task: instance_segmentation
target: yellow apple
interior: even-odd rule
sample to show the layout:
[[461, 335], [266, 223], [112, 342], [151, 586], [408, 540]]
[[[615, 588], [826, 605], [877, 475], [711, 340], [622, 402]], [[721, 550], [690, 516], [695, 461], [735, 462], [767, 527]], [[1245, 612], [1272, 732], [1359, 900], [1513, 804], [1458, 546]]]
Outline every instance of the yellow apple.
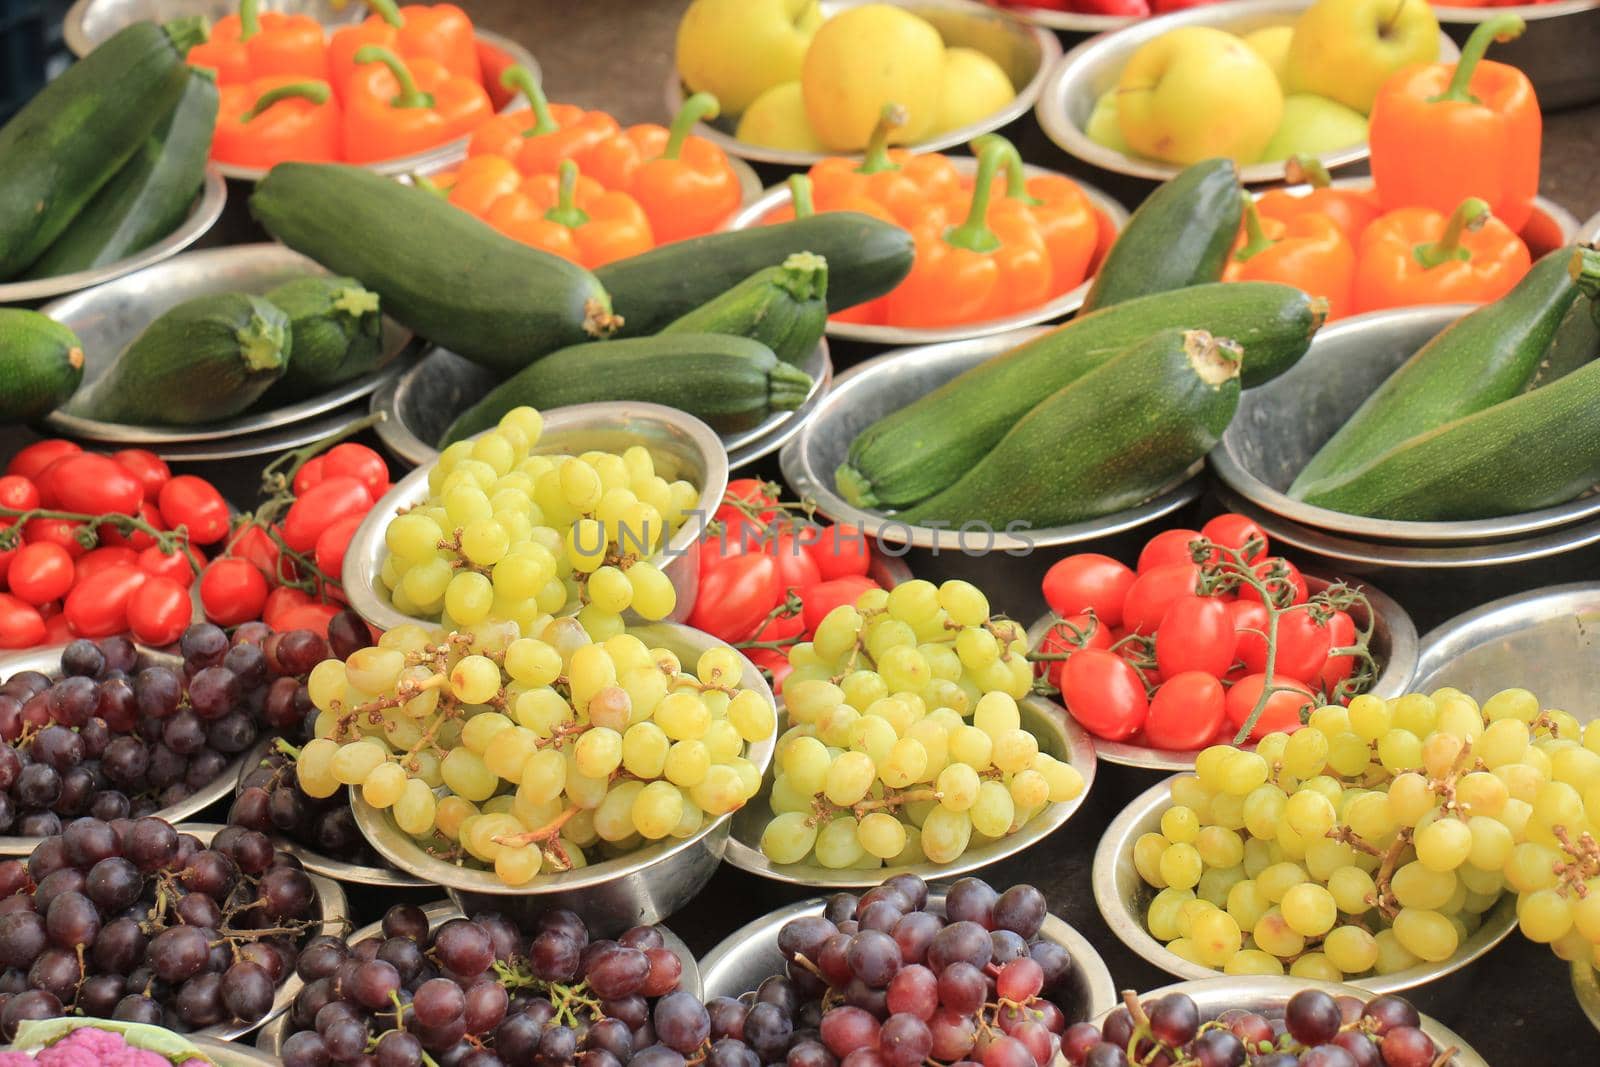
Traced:
[[1133, 154], [1121, 131], [1117, 111], [1117, 90], [1112, 89], [1103, 94], [1097, 101], [1084, 130], [1087, 137], [1095, 143], [1126, 155]]
[[880, 3], [852, 7], [827, 20], [815, 35], [805, 55], [801, 77], [806, 112], [813, 131], [830, 150], [854, 152], [865, 147], [885, 105], [896, 102], [906, 109], [909, 120], [890, 137], [893, 143], [913, 143], [927, 137], [939, 115], [945, 48], [939, 33], [929, 23], [904, 8]]
[[718, 98], [722, 115], [738, 115], [769, 87], [798, 79], [805, 52], [822, 19], [816, 0], [694, 0], [679, 23], [676, 44], [676, 68], [690, 92], [708, 91]]
[[797, 80], [772, 87], [758, 97], [741, 115], [735, 136], [741, 141], [776, 149], [799, 152], [825, 152], [825, 148], [812, 131], [806, 116], [800, 84]]
[[1278, 129], [1259, 158], [1264, 162], [1276, 162], [1300, 155], [1316, 156], [1362, 143], [1367, 140], [1368, 122], [1364, 115], [1335, 101], [1314, 94], [1288, 94], [1284, 99], [1283, 115]]
[[1399, 68], [1438, 59], [1439, 25], [1428, 0], [1317, 0], [1297, 20], [1287, 59], [1287, 91], [1313, 93], [1330, 98], [1365, 114], [1369, 112], [1381, 83]]
[[1293, 25], [1283, 25], [1264, 28], [1247, 34], [1242, 38], [1247, 45], [1267, 62], [1282, 86], [1286, 84], [1286, 67], [1288, 51], [1294, 31]]
[[1116, 109], [1121, 132], [1134, 153], [1180, 166], [1215, 157], [1228, 157], [1239, 163], [1256, 161], [1278, 126], [1283, 106], [1282, 92], [1270, 66], [1238, 37], [1217, 29], [1197, 26], [1175, 29], [1142, 45], [1129, 60], [1118, 81]]
[[966, 47], [952, 47], [945, 50], [945, 60], [938, 117], [928, 135], [935, 135], [979, 122], [1009, 104], [1015, 97], [1013, 86], [1005, 71], [988, 54]]

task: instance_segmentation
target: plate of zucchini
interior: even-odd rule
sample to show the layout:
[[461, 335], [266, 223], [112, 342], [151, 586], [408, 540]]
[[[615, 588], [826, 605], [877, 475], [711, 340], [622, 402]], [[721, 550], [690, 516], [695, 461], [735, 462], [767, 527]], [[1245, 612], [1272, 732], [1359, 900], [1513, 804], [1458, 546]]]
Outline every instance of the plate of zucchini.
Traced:
[[147, 269], [49, 303], [42, 311], [71, 329], [81, 341], [85, 362], [83, 383], [77, 393], [43, 420], [52, 430], [81, 439], [153, 446], [215, 441], [282, 429], [328, 413], [367, 395], [411, 364], [420, 349], [410, 332], [382, 314], [378, 296], [351, 279], [332, 276], [311, 261], [277, 244], [255, 244], [188, 252]]

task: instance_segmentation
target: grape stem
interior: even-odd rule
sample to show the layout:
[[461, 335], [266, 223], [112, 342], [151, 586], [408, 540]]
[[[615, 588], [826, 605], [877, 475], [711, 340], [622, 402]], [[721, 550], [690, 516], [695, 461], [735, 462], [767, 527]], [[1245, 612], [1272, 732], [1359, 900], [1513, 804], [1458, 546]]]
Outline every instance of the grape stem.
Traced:
[[1582, 899], [1588, 896], [1587, 880], [1600, 877], [1600, 846], [1589, 832], [1581, 832], [1576, 842], [1573, 841], [1566, 826], [1558, 824], [1551, 828], [1552, 835], [1556, 838], [1562, 850], [1573, 858], [1571, 862], [1560, 862], [1554, 866], [1553, 871], [1561, 881], [1563, 894], [1569, 889]]
[[164, 555], [183, 552], [193, 571], [198, 574], [203, 566], [190, 546], [186, 528], [182, 524], [170, 531], [161, 530], [140, 517], [119, 513], [110, 513], [95, 515], [47, 509], [22, 509], [0, 506], [0, 518], [12, 520], [4, 530], [0, 530], [0, 551], [8, 551], [20, 545], [23, 525], [35, 519], [56, 520], [82, 524], [73, 534], [74, 539], [86, 549], [93, 549], [100, 543], [97, 528], [103, 525], [110, 526], [125, 537], [137, 531], [152, 537]]
[[277, 751], [293, 760], [298, 760], [302, 750], [293, 745], [285, 738], [279, 737], [274, 740], [274, 746]]
[[1391, 882], [1401, 856], [1412, 840], [1414, 829], [1410, 827], [1403, 827], [1382, 857], [1382, 863], [1375, 879], [1376, 895], [1367, 897], [1367, 902], [1378, 908], [1391, 920], [1400, 912], [1400, 906], [1392, 891]]
[[520, 846], [537, 843], [543, 846], [556, 840], [562, 827], [583, 809], [578, 805], [570, 805], [543, 827], [520, 834], [500, 835], [491, 839], [495, 842], [504, 846]]

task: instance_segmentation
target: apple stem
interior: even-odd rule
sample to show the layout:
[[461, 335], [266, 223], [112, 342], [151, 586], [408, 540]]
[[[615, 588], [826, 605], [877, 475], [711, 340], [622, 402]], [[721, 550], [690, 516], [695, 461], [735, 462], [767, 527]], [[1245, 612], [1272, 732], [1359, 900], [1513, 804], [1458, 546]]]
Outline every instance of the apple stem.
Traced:
[[1325, 188], [1331, 185], [1331, 175], [1326, 167], [1317, 157], [1302, 154], [1292, 157], [1287, 163], [1285, 169], [1285, 179], [1292, 184], [1308, 184], [1315, 188]]
[[500, 83], [506, 89], [520, 92], [529, 102], [535, 121], [534, 125], [523, 132], [522, 137], [529, 138], [555, 132], [558, 128], [549, 111], [548, 101], [539, 84], [525, 67], [514, 64], [501, 73]]
[[1491, 215], [1488, 203], [1480, 198], [1473, 197], [1464, 200], [1452, 214], [1439, 241], [1431, 244], [1420, 244], [1414, 247], [1414, 256], [1422, 268], [1430, 270], [1449, 261], [1468, 261], [1472, 253], [1459, 245], [1464, 232], [1479, 230]]
[[884, 105], [880, 117], [871, 134], [861, 165], [856, 168], [857, 173], [865, 175], [901, 169], [888, 155], [888, 141], [893, 132], [909, 121], [909, 113], [903, 105], [892, 102]]
[[685, 141], [694, 125], [702, 120], [716, 118], [720, 112], [720, 104], [715, 96], [706, 92], [697, 92], [686, 100], [672, 122], [667, 143], [659, 159], [678, 159]]
[[570, 158], [561, 161], [558, 170], [559, 177], [557, 205], [546, 212], [544, 218], [558, 225], [574, 228], [587, 224], [590, 220], [588, 214], [575, 204], [576, 184], [578, 177], [578, 165]]
[[1026, 174], [1019, 155], [1013, 146], [998, 134], [986, 134], [972, 140], [969, 146], [975, 155], [979, 155], [993, 143], [998, 142], [1005, 144], [1012, 149], [1003, 163], [1007, 177], [1006, 198], [1020, 201], [1031, 206], [1038, 206], [1044, 204], [1042, 200], [1031, 195], [1026, 189]]
[[1018, 156], [1015, 147], [1002, 138], [997, 138], [984, 147], [980, 154], [970, 209], [964, 222], [945, 231], [944, 241], [951, 246], [985, 254], [998, 250], [1002, 243], [986, 222], [995, 175], [1008, 156], [1014, 159]]
[[1242, 192], [1241, 197], [1247, 241], [1234, 255], [1234, 260], [1242, 263], [1269, 249], [1276, 243], [1266, 233], [1254, 198], [1247, 192]]
[[1498, 15], [1480, 23], [1470, 36], [1455, 67], [1450, 83], [1442, 94], [1431, 98], [1428, 102], [1462, 101], [1476, 104], [1481, 102], [1469, 91], [1471, 79], [1492, 41], [1506, 42], [1519, 37], [1526, 27], [1522, 17], [1508, 13]]
[[813, 216], [815, 212], [812, 196], [812, 187], [809, 175], [798, 173], [791, 176], [788, 181], [795, 218], [801, 218]]

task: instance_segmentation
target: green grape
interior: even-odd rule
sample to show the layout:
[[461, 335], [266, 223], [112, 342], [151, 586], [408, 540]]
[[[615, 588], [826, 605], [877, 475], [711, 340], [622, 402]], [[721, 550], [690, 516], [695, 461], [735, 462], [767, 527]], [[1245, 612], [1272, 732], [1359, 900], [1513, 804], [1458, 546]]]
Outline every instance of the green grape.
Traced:
[[614, 843], [623, 841], [636, 832], [633, 815], [635, 802], [645, 788], [645, 783], [633, 781], [624, 781], [607, 790], [595, 810], [595, 830], [602, 840]]
[[599, 610], [618, 615], [627, 609], [632, 600], [633, 592], [631, 584], [623, 571], [613, 566], [602, 566], [590, 575], [586, 588], [591, 604]]
[[1347, 866], [1336, 870], [1327, 878], [1327, 888], [1333, 899], [1338, 910], [1351, 915], [1360, 915], [1370, 910], [1377, 896], [1376, 884], [1369, 873], [1357, 867]]
[[1378, 954], [1377, 942], [1371, 933], [1358, 926], [1339, 926], [1328, 933], [1323, 943], [1323, 954], [1331, 964], [1344, 974], [1363, 974], [1371, 970], [1377, 962]]
[[514, 716], [518, 724], [532, 730], [541, 738], [552, 738], [557, 731], [575, 722], [575, 713], [567, 700], [554, 690], [546, 686], [527, 690], [518, 696], [514, 708]]
[[1368, 764], [1371, 753], [1367, 742], [1354, 733], [1346, 731], [1331, 735], [1329, 743], [1328, 765], [1338, 773], [1347, 776], [1355, 776], [1361, 774]]
[[671, 614], [677, 605], [676, 591], [671, 582], [656, 564], [642, 559], [629, 566], [625, 574], [631, 589], [631, 607], [642, 617], [649, 620], [661, 620]]
[[358, 650], [349, 657], [345, 665], [346, 684], [367, 693], [384, 693], [395, 687], [405, 666], [405, 654], [395, 650], [376, 646]]
[[617, 731], [602, 727], [591, 727], [578, 737], [573, 749], [574, 766], [583, 777], [599, 779], [609, 777], [622, 763], [623, 750], [622, 736]]
[[1320, 838], [1333, 828], [1337, 820], [1337, 813], [1332, 803], [1320, 793], [1302, 790], [1287, 799], [1283, 814], [1288, 826], [1303, 837]]
[[1243, 936], [1240, 927], [1230, 915], [1213, 907], [1191, 920], [1188, 939], [1194, 946], [1200, 962], [1207, 966], [1221, 967], [1241, 949]]
[[1483, 705], [1482, 709], [1484, 716], [1490, 723], [1509, 718], [1524, 724], [1530, 723], [1538, 716], [1540, 708], [1537, 698], [1528, 690], [1519, 688], [1511, 688], [1494, 694]]
[[892, 815], [884, 812], [872, 812], [863, 817], [857, 826], [858, 841], [864, 852], [880, 859], [890, 860], [901, 853], [906, 846], [908, 836], [904, 825]]
[[1171, 888], [1190, 889], [1197, 885], [1203, 869], [1203, 864], [1197, 851], [1191, 844], [1170, 844], [1162, 854], [1159, 863], [1159, 867], [1163, 880]]
[[875, 778], [876, 772], [872, 760], [864, 754], [855, 752], [844, 752], [835, 759], [825, 775], [822, 792], [831, 803], [843, 807], [854, 805], [865, 797]]
[[[1233, 830], [1213, 825], [1200, 828], [1193, 841], [1203, 862], [1210, 868], [1230, 868], [1242, 865], [1244, 854], [1244, 842]], [[1165, 817], [1163, 817], [1163, 829], [1165, 833]]]
[[[507, 717], [493, 712], [483, 712], [467, 720], [462, 729], [461, 741], [464, 746], [482, 758], [501, 732], [514, 728], [512, 721]], [[474, 659], [482, 657], [468, 657]]]
[[631, 818], [636, 829], [646, 840], [659, 840], [668, 836], [677, 827], [685, 809], [685, 798], [675, 785], [664, 781], [655, 781], [646, 784], [635, 799], [631, 811]]
[[1393, 721], [1386, 702], [1381, 698], [1366, 693], [1352, 698], [1348, 706], [1349, 725], [1352, 731], [1364, 741], [1375, 741], [1384, 736], [1392, 727]]
[[308, 742], [302, 747], [300, 755], [296, 762], [297, 779], [301, 788], [309, 796], [319, 799], [333, 796], [342, 784], [333, 772], [333, 763], [340, 746], [335, 741], [319, 737]]
[[566, 759], [558, 749], [548, 748], [535, 751], [527, 757], [519, 776], [518, 797], [526, 797], [530, 803], [548, 803], [559, 797], [565, 787], [567, 770]]
[[969, 811], [952, 809], [941, 802], [926, 818], [921, 827], [920, 845], [928, 859], [935, 863], [951, 863], [966, 851], [973, 827]]
[[994, 739], [1008, 731], [1020, 729], [1020, 713], [1015, 700], [1007, 694], [999, 692], [991, 692], [983, 695], [978, 701], [975, 709], [973, 725]]
[[493, 796], [498, 786], [498, 778], [487, 770], [479, 756], [465, 748], [455, 748], [447, 754], [441, 765], [441, 772], [445, 785], [457, 795], [473, 802], [481, 802]]
[[1402, 948], [1420, 960], [1431, 962], [1441, 962], [1454, 954], [1459, 944], [1460, 936], [1448, 919], [1437, 911], [1403, 907], [1392, 923], [1392, 932]]
[[[522, 726], [508, 726], [510, 728], [497, 732], [482, 755], [487, 769], [510, 784], [520, 784], [527, 764], [538, 748], [538, 736], [532, 731]], [[494, 717], [509, 723], [503, 715]]]
[[[1013, 775], [1007, 785], [1008, 790], [1014, 803], [1019, 811], [1038, 811], [1050, 802], [1050, 786], [1044, 775], [1030, 767]], [[1019, 818], [1019, 824], [1027, 821]]]
[[[905, 788], [922, 779], [929, 762], [927, 750], [922, 743], [914, 738], [902, 738], [895, 741], [881, 762], [874, 759], [878, 774], [886, 785], [895, 788]], [[1045, 790], [1046, 796], [1049, 790], [1046, 784]]]
[[1282, 963], [1275, 957], [1258, 949], [1245, 949], [1229, 958], [1222, 968], [1225, 974], [1237, 976], [1265, 975], [1280, 976], [1284, 974]]
[[910, 622], [932, 615], [940, 609], [939, 589], [932, 583], [918, 578], [899, 584], [889, 591], [888, 610], [891, 617], [899, 621]]
[[1000, 837], [1009, 832], [1015, 813], [1015, 805], [1006, 786], [994, 781], [983, 781], [979, 788], [977, 798], [968, 813], [975, 830], [989, 837]]
[[1252, 936], [1257, 946], [1264, 951], [1282, 959], [1298, 955], [1305, 948], [1305, 937], [1290, 927], [1277, 906], [1273, 906], [1264, 913], [1252, 929]]
[[1441, 872], [1453, 871], [1467, 861], [1472, 847], [1472, 834], [1467, 822], [1453, 818], [1441, 818], [1418, 829], [1413, 842], [1420, 863], [1431, 870]]
[[402, 831], [415, 837], [420, 837], [432, 831], [436, 815], [436, 798], [426, 782], [416, 778], [406, 780], [399, 796], [392, 805], [396, 824]]
[[708, 771], [704, 781], [691, 789], [691, 799], [709, 815], [720, 816], [736, 809], [754, 794], [759, 785], [759, 774], [753, 784], [747, 781], [738, 769], [727, 765], [713, 765]]
[[962, 580], [950, 580], [941, 584], [936, 591], [936, 602], [950, 617], [952, 621], [963, 627], [979, 627], [988, 620], [990, 609], [986, 596], [975, 586]]
[[1199, 820], [1194, 810], [1182, 805], [1176, 805], [1163, 812], [1160, 820], [1161, 834], [1171, 842], [1193, 844], [1198, 840], [1200, 828]]
[[880, 764], [887, 759], [898, 738], [894, 729], [885, 719], [875, 716], [860, 716], [850, 723], [846, 731], [847, 743], [851, 750], [866, 754], [876, 764]]
[[1291, 887], [1284, 895], [1280, 907], [1285, 922], [1297, 933], [1308, 938], [1320, 937], [1332, 929], [1337, 918], [1338, 908], [1330, 891], [1322, 886], [1306, 882]]
[[843, 869], [853, 866], [866, 855], [860, 843], [857, 821], [853, 817], [843, 816], [830, 821], [817, 832], [814, 848], [817, 860], [821, 866], [831, 869]]
[[1231, 757], [1224, 762], [1220, 772], [1223, 792], [1239, 796], [1245, 796], [1267, 781], [1269, 769], [1267, 762], [1254, 752], [1234, 751]]
[[1256, 876], [1257, 885], [1271, 903], [1277, 904], [1282, 901], [1290, 888], [1306, 882], [1308, 878], [1306, 871], [1296, 863], [1288, 862], [1279, 862], [1271, 865]]
[[408, 779], [404, 770], [398, 763], [384, 762], [372, 769], [361, 784], [363, 800], [374, 807], [384, 809], [391, 807], [397, 802], [404, 790]]
[[1153, 898], [1147, 910], [1147, 926], [1153, 936], [1162, 941], [1169, 941], [1179, 936], [1181, 914], [1184, 907], [1196, 899], [1192, 891], [1188, 889], [1165, 888]]
[[1163, 834], [1152, 832], [1147, 832], [1140, 835], [1134, 845], [1132, 855], [1135, 868], [1146, 883], [1157, 888], [1166, 888], [1168, 883], [1161, 871], [1160, 862], [1162, 856], [1171, 843]]
[[1297, 731], [1288, 737], [1283, 754], [1284, 767], [1291, 775], [1303, 779], [1320, 774], [1326, 765], [1329, 749], [1329, 738], [1318, 730], [1305, 729]]
[[482, 567], [491, 567], [503, 558], [511, 543], [511, 536], [505, 527], [492, 518], [478, 519], [468, 523], [463, 527], [460, 540], [462, 554], [472, 564]]
[[1064, 803], [1075, 799], [1082, 795], [1085, 785], [1081, 772], [1075, 767], [1068, 763], [1040, 752], [1035, 758], [1032, 768], [1037, 771], [1045, 778], [1050, 790], [1049, 800], [1053, 803]]
[[341, 746], [332, 757], [331, 770], [334, 778], [343, 785], [352, 786], [361, 784], [374, 769], [388, 759], [388, 749], [381, 743], [368, 738]]
[[815, 827], [809, 823], [809, 812], [792, 812], [779, 815], [766, 825], [761, 835], [760, 846], [763, 853], [775, 863], [784, 864], [800, 863], [810, 853], [818, 838], [818, 833]]
[[1019, 728], [1004, 731], [993, 737], [992, 758], [995, 766], [1007, 773], [1014, 773], [1029, 767], [1039, 750], [1036, 737], [1028, 731]]
[[710, 712], [698, 694], [682, 691], [668, 693], [656, 706], [654, 714], [655, 721], [672, 740], [698, 740], [704, 736], [710, 722]]
[[741, 739], [747, 742], [754, 743], [771, 736], [776, 726], [776, 716], [772, 705], [755, 690], [741, 690], [730, 702], [727, 712], [727, 717]]
[[1195, 888], [1197, 895], [1220, 909], [1225, 906], [1229, 892], [1233, 885], [1245, 879], [1242, 865], [1229, 868], [1206, 868]]
[[940, 796], [939, 805], [953, 812], [967, 812], [977, 801], [981, 783], [979, 776], [970, 766], [952, 762], [939, 773], [935, 787]]
[[1253, 929], [1271, 907], [1271, 903], [1260, 890], [1254, 880], [1248, 878], [1233, 885], [1228, 892], [1226, 907], [1228, 913], [1242, 929]]
[[673, 742], [664, 760], [663, 773], [670, 783], [683, 788], [692, 788], [705, 781], [711, 766], [711, 758], [706, 746], [698, 740]]

